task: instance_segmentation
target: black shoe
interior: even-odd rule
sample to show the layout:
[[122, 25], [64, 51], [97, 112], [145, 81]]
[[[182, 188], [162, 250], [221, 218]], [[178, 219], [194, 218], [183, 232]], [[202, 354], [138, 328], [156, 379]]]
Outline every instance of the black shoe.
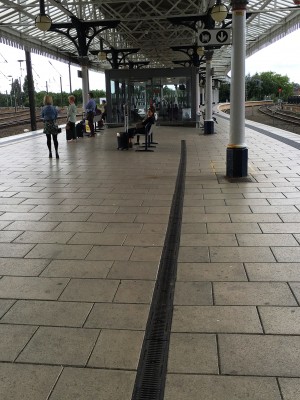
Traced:
[[56, 153], [56, 159], [59, 159], [59, 155], [60, 154]]
[[52, 158], [52, 152], [49, 152], [49, 158]]

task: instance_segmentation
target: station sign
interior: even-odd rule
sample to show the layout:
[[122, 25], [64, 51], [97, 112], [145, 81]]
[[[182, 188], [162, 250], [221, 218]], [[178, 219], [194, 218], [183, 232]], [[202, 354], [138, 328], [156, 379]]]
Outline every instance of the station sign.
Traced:
[[198, 44], [203, 46], [218, 45], [227, 45], [231, 44], [231, 29], [215, 29], [205, 30], [205, 29], [199, 31], [199, 42]]

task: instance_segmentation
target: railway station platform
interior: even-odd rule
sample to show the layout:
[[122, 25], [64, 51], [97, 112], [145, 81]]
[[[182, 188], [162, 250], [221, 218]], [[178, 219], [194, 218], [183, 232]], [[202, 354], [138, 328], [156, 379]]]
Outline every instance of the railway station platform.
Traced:
[[[132, 398], [144, 338], [152, 297], [162, 260], [176, 189], [182, 193], [182, 219], [180, 224], [174, 300], [164, 395], [164, 400], [300, 400], [300, 136], [247, 120], [246, 139], [249, 151], [249, 177], [229, 180], [225, 177], [226, 148], [229, 138], [229, 121], [226, 115], [216, 113], [215, 135], [204, 135], [196, 128], [156, 126], [154, 134], [157, 144], [153, 152], [116, 151], [116, 129], [106, 129], [94, 137], [67, 143], [63, 132], [59, 138], [60, 160], [49, 159], [45, 136], [38, 132], [0, 140], [0, 400], [127, 400]], [[178, 186], [178, 172], [183, 164], [184, 178]]]

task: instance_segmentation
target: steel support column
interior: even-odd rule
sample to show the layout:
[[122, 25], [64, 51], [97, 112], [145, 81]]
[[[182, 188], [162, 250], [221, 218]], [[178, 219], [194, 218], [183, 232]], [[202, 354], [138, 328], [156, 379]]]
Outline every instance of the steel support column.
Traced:
[[248, 173], [248, 150], [245, 141], [245, 69], [246, 47], [246, 12], [247, 0], [232, 0], [232, 46], [231, 69], [230, 122], [230, 134], [229, 143], [227, 147], [227, 156], [226, 175], [229, 177], [245, 177]]
[[29, 51], [25, 49], [26, 67], [27, 72], [28, 90], [29, 102], [30, 108], [30, 112], [31, 130], [34, 131], [37, 129], [36, 118], [35, 102], [34, 83], [32, 72], [31, 55]]
[[212, 118], [212, 79], [211, 64], [213, 53], [213, 51], [209, 50], [205, 51], [206, 63], [206, 82], [205, 91], [206, 95], [205, 106], [205, 111], [204, 130], [204, 134], [213, 134], [214, 132], [214, 122]]
[[85, 64], [87, 63], [81, 63], [82, 79], [82, 99], [83, 103], [82, 104], [83, 110], [85, 110], [85, 104], [86, 106], [88, 99], [89, 85], [88, 70], [88, 66]]

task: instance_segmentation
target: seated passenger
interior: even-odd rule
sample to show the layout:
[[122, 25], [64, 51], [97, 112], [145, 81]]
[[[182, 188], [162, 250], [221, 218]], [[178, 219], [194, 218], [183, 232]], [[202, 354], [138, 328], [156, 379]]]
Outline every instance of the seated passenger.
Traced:
[[147, 112], [147, 114], [146, 116], [141, 122], [137, 123], [135, 128], [129, 128], [128, 131], [129, 137], [133, 138], [136, 134], [137, 136], [137, 141], [135, 144], [135, 145], [139, 145], [139, 139], [141, 134], [145, 134], [145, 129], [148, 124], [152, 125], [155, 122], [154, 111], [152, 107], [150, 107]]

